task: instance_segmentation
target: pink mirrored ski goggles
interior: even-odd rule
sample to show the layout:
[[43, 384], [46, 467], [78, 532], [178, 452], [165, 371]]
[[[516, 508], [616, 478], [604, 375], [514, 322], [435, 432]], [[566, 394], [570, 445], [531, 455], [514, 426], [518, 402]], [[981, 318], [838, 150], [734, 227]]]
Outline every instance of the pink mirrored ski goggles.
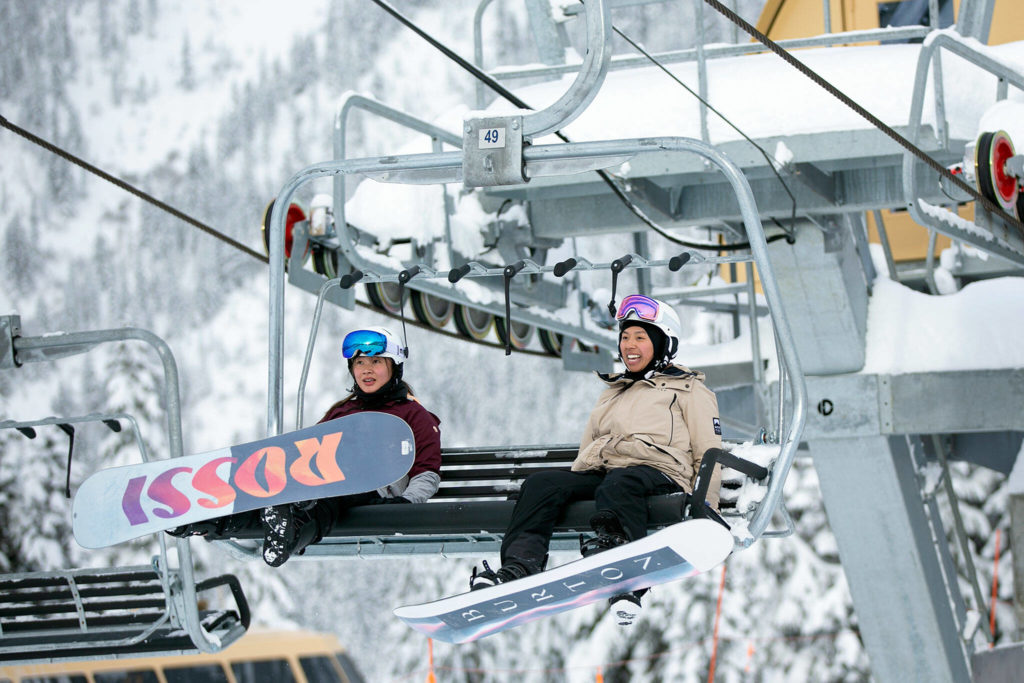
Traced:
[[620, 303], [616, 317], [616, 320], [620, 321], [626, 319], [632, 312], [637, 319], [654, 323], [660, 322], [662, 315], [662, 311], [659, 302], [649, 297], [643, 295], [635, 294], [625, 297]]

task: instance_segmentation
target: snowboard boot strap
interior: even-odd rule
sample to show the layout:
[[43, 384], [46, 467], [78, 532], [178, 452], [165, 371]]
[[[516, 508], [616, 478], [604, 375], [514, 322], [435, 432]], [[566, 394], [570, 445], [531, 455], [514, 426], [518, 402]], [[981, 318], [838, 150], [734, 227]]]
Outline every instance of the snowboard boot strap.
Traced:
[[620, 521], [616, 515], [609, 510], [600, 510], [593, 515], [589, 521], [592, 530], [599, 536], [620, 536], [626, 538], [627, 535]]
[[508, 560], [497, 570], [492, 570], [487, 562], [483, 561], [483, 570], [479, 572], [475, 566], [470, 581], [470, 590], [476, 590], [519, 579], [535, 573], [524, 563], [517, 560]]
[[295, 544], [293, 554], [303, 555], [307, 547], [322, 540], [322, 535], [318, 518], [304, 511], [297, 511], [293, 516], [297, 521]]
[[624, 535], [618, 534], [600, 534], [594, 537], [584, 540], [582, 533], [580, 537], [581, 548], [580, 546], [581, 556], [586, 557], [625, 544], [629, 541]]
[[501, 568], [496, 573], [499, 581], [503, 583], [523, 578], [536, 572], [532, 571], [526, 564], [517, 560], [509, 560], [503, 564]]
[[482, 561], [483, 569], [479, 571], [475, 565], [470, 579], [470, 590], [478, 590], [496, 585], [500, 582], [495, 571], [491, 569], [487, 561]]
[[583, 535], [580, 536], [581, 554], [585, 557], [627, 543], [629, 539], [618, 518], [614, 513], [608, 510], [599, 510], [589, 520], [591, 527], [596, 534], [593, 538], [585, 541]]
[[185, 525], [166, 530], [169, 535], [180, 538], [184, 538], [192, 536], [206, 536], [209, 532], [217, 533], [219, 520], [212, 519]]
[[219, 518], [216, 531], [218, 536], [223, 537], [228, 537], [240, 531], [258, 528], [262, 527], [261, 510], [245, 512]]

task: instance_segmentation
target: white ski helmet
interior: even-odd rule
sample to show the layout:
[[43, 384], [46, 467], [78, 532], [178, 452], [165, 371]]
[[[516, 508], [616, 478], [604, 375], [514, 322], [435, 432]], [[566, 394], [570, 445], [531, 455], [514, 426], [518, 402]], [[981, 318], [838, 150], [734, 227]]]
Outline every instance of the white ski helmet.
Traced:
[[660, 361], [669, 361], [675, 357], [678, 351], [682, 329], [681, 322], [675, 310], [665, 302], [640, 294], [633, 294], [623, 298], [619, 305], [616, 317], [621, 332], [627, 322], [638, 322], [655, 327], [665, 335], [665, 345], [663, 357], [654, 359]]
[[404, 347], [396, 335], [385, 327], [370, 327], [350, 332], [346, 335], [342, 344], [342, 355], [350, 361], [354, 358], [361, 355], [391, 358], [396, 367], [402, 365], [408, 356], [408, 348]]

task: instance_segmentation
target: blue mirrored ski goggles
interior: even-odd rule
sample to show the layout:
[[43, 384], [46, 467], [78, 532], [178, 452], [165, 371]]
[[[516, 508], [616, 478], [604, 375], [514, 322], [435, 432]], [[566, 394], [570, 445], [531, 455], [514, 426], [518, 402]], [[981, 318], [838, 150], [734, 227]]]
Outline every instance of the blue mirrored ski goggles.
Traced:
[[619, 306], [616, 320], [620, 321], [626, 319], [632, 312], [637, 319], [654, 323], [659, 322], [662, 316], [662, 312], [659, 302], [644, 295], [635, 294], [627, 296], [623, 299]]
[[349, 359], [359, 354], [369, 356], [375, 356], [385, 354], [390, 354], [401, 359], [408, 357], [405, 349], [393, 343], [389, 343], [387, 336], [379, 332], [370, 330], [358, 330], [348, 333], [343, 341], [342, 348], [343, 357]]

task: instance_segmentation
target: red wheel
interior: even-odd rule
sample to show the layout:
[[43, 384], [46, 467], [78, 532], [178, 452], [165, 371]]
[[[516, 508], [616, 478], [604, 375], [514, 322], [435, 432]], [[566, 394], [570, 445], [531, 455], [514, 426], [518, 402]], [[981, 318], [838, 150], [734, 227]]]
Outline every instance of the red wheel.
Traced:
[[976, 146], [975, 167], [979, 190], [982, 195], [1001, 206], [1005, 211], [1015, 211], [1019, 192], [1018, 179], [1006, 173], [1005, 164], [1015, 153], [1011, 139], [1003, 130], [992, 133], [982, 133]]
[[[292, 250], [294, 224], [307, 219], [305, 212], [299, 204], [293, 202], [289, 206], [286, 216], [285, 229], [285, 258], [290, 259]], [[267, 205], [263, 213], [261, 223], [261, 230], [265, 252], [269, 256], [270, 251], [268, 226], [272, 210], [276, 200], [271, 200]], [[303, 257], [303, 264], [308, 258], [311, 251], [307, 242], [307, 247]]]

